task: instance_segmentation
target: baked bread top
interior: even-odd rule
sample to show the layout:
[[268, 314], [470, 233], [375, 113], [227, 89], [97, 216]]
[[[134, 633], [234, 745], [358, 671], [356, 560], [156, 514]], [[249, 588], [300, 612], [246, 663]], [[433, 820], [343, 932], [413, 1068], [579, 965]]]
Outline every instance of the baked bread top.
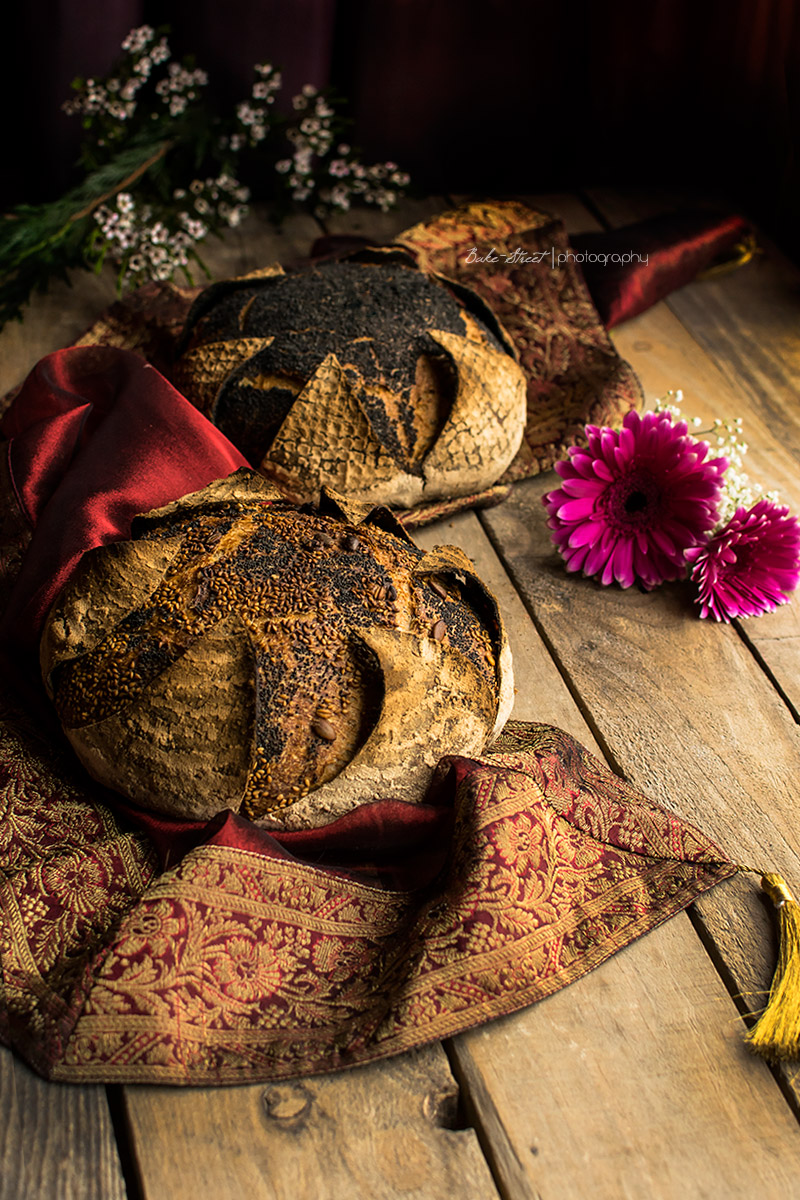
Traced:
[[467, 289], [422, 274], [402, 251], [371, 252], [379, 261], [329, 263], [287, 275], [278, 266], [210, 286], [197, 300], [186, 323], [186, 348], [172, 374], [177, 387], [211, 419], [249, 459], [296, 501], [317, 497], [323, 485], [369, 502], [410, 506], [424, 500], [467, 494], [495, 482], [519, 448], [525, 421], [525, 382], [510, 341], [485, 303]]
[[201, 819], [227, 808], [274, 827], [300, 828], [323, 823], [379, 795], [420, 800], [435, 762], [445, 753], [478, 753], [511, 708], [510, 659], [497, 606], [465, 556], [452, 546], [424, 555], [385, 509], [364, 514], [328, 494], [315, 509], [290, 505], [253, 472], [244, 471], [137, 520], [133, 539], [91, 551], [49, 615], [42, 643], [42, 672], [67, 735], [90, 774], [145, 809]]

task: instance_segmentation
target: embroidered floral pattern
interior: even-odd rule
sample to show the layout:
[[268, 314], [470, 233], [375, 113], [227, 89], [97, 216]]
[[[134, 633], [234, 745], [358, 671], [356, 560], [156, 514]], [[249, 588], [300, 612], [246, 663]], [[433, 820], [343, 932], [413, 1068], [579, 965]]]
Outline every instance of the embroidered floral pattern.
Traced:
[[448, 865], [437, 884], [418, 892], [388, 892], [292, 859], [205, 844], [157, 877], [144, 839], [121, 831], [110, 812], [70, 781], [65, 765], [50, 760], [6, 720], [0, 741], [0, 845], [4, 846], [0, 917], [0, 1036], [15, 1045], [40, 1072], [56, 1079], [212, 1083], [288, 1077], [381, 1058], [517, 1009], [565, 986], [734, 870], [713, 844], [619, 780], [562, 732], [544, 726], [510, 724], [494, 754], [478, 760], [444, 760], [439, 784], [451, 787], [457, 821]]

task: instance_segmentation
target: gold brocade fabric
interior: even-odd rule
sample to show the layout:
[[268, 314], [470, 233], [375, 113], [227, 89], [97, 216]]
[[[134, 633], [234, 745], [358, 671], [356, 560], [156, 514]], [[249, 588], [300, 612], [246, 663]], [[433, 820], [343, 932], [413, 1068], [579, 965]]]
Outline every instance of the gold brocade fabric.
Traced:
[[434, 882], [412, 891], [389, 891], [301, 860], [205, 844], [160, 874], [146, 838], [129, 832], [36, 734], [5, 709], [0, 750], [0, 1035], [45, 1076], [58, 1080], [208, 1084], [280, 1079], [379, 1059], [521, 1008], [569, 984], [735, 870], [713, 843], [615, 777], [567, 735], [548, 726], [511, 723], [494, 753], [481, 758], [444, 760], [433, 786], [439, 801], [455, 805], [455, 826], [446, 866]]

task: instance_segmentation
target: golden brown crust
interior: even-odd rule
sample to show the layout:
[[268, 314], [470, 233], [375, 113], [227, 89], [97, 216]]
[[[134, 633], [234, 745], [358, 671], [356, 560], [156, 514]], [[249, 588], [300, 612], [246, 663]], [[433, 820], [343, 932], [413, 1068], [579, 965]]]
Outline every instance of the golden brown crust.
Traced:
[[473, 573], [470, 561], [452, 546], [424, 556], [384, 509], [365, 516], [345, 500], [328, 495], [317, 511], [273, 501], [274, 493], [253, 471], [242, 472], [136, 521], [137, 539], [92, 552], [49, 616], [42, 644], [42, 672], [68, 737], [92, 775], [146, 808], [178, 815], [204, 818], [226, 807], [274, 825], [297, 827], [321, 822], [381, 793], [420, 799], [431, 769], [442, 753], [479, 753], [507, 706], [505, 639], [495, 601]]

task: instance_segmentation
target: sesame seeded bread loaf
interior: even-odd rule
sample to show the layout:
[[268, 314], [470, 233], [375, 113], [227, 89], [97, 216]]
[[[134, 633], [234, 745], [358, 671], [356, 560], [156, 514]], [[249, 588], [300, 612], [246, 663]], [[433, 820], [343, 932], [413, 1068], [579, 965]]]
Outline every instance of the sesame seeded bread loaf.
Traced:
[[511, 699], [510, 658], [496, 604], [464, 555], [452, 546], [424, 555], [385, 509], [356, 513], [346, 502], [326, 494], [317, 508], [291, 506], [254, 472], [241, 472], [136, 520], [133, 539], [91, 551], [49, 615], [42, 641], [42, 673], [66, 734], [91, 775], [142, 807], [167, 814], [203, 819], [228, 808], [271, 827], [300, 828], [323, 824], [365, 801], [389, 795], [414, 802], [424, 795], [433, 765], [446, 753], [477, 753], [508, 716]]
[[172, 371], [175, 385], [220, 428], [251, 462], [295, 500], [317, 499], [322, 485], [371, 503], [410, 507], [420, 502], [468, 494], [493, 484], [512, 460], [521, 442], [526, 416], [526, 386], [511, 343], [487, 305], [468, 289], [422, 274], [403, 250], [372, 250], [367, 261], [337, 262], [286, 275], [278, 266], [211, 285], [197, 300], [187, 320], [185, 350]]

